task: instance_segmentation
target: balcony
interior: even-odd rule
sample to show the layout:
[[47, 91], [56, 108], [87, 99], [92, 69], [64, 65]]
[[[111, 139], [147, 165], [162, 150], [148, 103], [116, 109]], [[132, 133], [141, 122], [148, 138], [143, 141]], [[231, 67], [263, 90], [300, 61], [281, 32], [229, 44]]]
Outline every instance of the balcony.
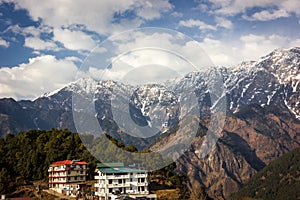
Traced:
[[147, 182], [143, 182], [141, 183], [137, 183], [137, 186], [148, 186], [148, 183]]
[[101, 176], [103, 177], [100, 176], [101, 179], [127, 179], [131, 177], [128, 175], [109, 175], [107, 176]]
[[149, 191], [138, 191], [130, 190], [126, 192], [129, 194], [149, 194]]
[[128, 183], [120, 183], [122, 184], [116, 183], [112, 183], [114, 184], [108, 184], [108, 188], [121, 187], [130, 187], [130, 184]]
[[149, 175], [145, 174], [134, 174], [133, 177], [136, 178], [145, 178]]
[[66, 168], [51, 168], [53, 169], [48, 169], [48, 172], [57, 172], [66, 171]]
[[64, 174], [60, 174], [62, 175], [48, 175], [48, 178], [60, 178], [63, 177], [61, 178], [68, 176]]
[[78, 171], [82, 170], [86, 170], [89, 168], [77, 166], [76, 167], [74, 166], [69, 166], [71, 167], [66, 167], [66, 170], [78, 170]]
[[108, 187], [108, 184], [100, 183], [96, 183], [95, 182], [94, 187], [101, 188], [101, 189], [104, 188]]
[[99, 176], [95, 176], [94, 179], [99, 180], [99, 179], [103, 179], [102, 175], [101, 177]]
[[59, 180], [55, 179], [53, 180], [49, 180], [49, 183], [67, 183], [67, 181], [65, 180]]

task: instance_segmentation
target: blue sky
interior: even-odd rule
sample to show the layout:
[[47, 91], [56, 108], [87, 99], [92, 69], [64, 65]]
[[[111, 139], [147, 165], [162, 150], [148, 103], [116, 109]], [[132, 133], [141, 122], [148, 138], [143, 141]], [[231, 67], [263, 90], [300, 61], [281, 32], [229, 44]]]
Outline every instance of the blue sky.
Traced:
[[[211, 59], [216, 66], [231, 66], [247, 60], [255, 60], [277, 48], [287, 48], [300, 45], [300, 0], [254, 0], [250, 1], [238, 0], [196, 0], [192, 1], [182, 0], [128, 0], [124, 1], [114, 0], [88, 0], [84, 1], [56, 0], [49, 1], [27, 0], [0, 0], [0, 97], [12, 97], [18, 99], [33, 99], [45, 93], [57, 89], [70, 82], [75, 80], [75, 74], [89, 52], [107, 38], [112, 35], [132, 28], [153, 27], [167, 28], [181, 32], [197, 41]], [[136, 39], [135, 44], [140, 43]], [[171, 38], [162, 38], [166, 40]]]

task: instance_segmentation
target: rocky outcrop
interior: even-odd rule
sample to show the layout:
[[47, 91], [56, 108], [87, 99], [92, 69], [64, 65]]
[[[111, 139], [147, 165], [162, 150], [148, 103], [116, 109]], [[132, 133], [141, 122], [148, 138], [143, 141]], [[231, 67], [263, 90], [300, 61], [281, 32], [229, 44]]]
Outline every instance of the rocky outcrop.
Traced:
[[300, 145], [300, 121], [292, 117], [288, 114], [276, 114], [276, 108], [263, 108], [258, 105], [250, 106], [233, 115], [227, 116], [226, 123], [221, 136], [212, 151], [204, 158], [199, 158], [197, 155], [198, 150], [200, 149], [204, 138], [199, 136], [194, 139], [191, 149], [177, 161], [178, 171], [187, 175], [189, 182], [197, 181], [203, 184], [207, 189], [209, 196], [215, 199], [228, 199], [231, 194], [235, 192], [255, 174], [273, 160], [278, 157]]

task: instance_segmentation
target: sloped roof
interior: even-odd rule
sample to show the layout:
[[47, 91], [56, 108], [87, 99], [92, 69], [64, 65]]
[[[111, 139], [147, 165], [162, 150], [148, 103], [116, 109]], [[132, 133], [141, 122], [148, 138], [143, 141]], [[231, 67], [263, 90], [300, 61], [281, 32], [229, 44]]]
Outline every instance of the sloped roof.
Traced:
[[59, 161], [55, 162], [52, 164], [53, 166], [58, 165], [72, 165], [70, 164], [84, 165], [88, 163], [84, 161], [78, 161], [66, 160], [62, 160], [64, 161]]
[[130, 168], [123, 167], [119, 168], [99, 168], [97, 169], [103, 173], [112, 173], [116, 174], [121, 173], [145, 173], [148, 171], [138, 169]]
[[124, 164], [119, 162], [120, 163], [116, 162], [118, 163], [97, 163], [97, 166], [98, 170], [104, 173], [134, 173], [132, 172], [140, 173], [144, 173], [147, 171], [133, 168], [130, 168], [124, 167]]
[[120, 162], [116, 162], [112, 163], [97, 163], [97, 167], [100, 168], [111, 168], [124, 167], [124, 164]]

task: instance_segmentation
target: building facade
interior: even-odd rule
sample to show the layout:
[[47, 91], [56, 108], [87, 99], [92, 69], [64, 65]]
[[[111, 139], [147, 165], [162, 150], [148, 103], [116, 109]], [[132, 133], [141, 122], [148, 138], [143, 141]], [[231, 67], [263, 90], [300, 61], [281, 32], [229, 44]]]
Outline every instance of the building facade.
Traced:
[[98, 163], [96, 171], [97, 175], [95, 178], [97, 182], [95, 183], [96, 193], [101, 199], [108, 200], [112, 200], [121, 199], [121, 197], [127, 196], [133, 199], [147, 199], [156, 200], [156, 194], [149, 194], [149, 188], [148, 175], [147, 171], [133, 168], [124, 167], [123, 163]]
[[49, 188], [50, 188], [62, 194], [69, 195], [76, 195], [76, 191], [80, 190], [80, 185], [84, 184], [86, 180], [87, 174], [87, 162], [83, 161], [75, 160], [65, 160], [63, 161], [58, 161], [51, 164], [48, 170], [48, 172]]

